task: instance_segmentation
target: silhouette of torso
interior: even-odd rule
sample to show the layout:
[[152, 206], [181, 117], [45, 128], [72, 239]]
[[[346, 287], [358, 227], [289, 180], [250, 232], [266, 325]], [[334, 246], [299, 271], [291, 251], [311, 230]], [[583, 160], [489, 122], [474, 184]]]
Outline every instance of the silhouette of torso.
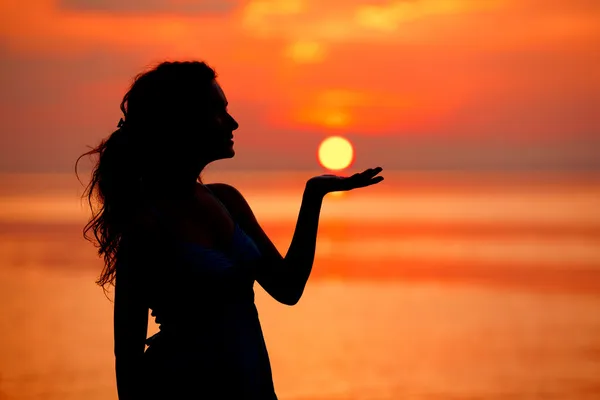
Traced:
[[258, 399], [276, 399], [274, 391], [269, 359], [254, 300], [254, 264], [262, 256], [255, 243], [234, 220], [233, 233], [229, 240], [215, 241], [215, 246], [207, 246], [188, 235], [183, 239], [176, 239], [171, 244], [167, 265], [163, 262], [156, 274], [147, 277], [151, 286], [146, 295], [149, 306], [160, 328], [159, 332], [146, 341], [149, 346], [145, 353], [145, 364], [149, 393], [156, 398], [171, 398], [175, 396], [221, 398]]

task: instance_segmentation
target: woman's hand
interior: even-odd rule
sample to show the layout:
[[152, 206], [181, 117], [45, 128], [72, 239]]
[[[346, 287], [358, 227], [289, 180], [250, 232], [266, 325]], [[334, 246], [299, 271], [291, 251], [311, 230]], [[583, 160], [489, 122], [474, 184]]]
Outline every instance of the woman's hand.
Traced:
[[327, 193], [339, 191], [347, 191], [372, 185], [381, 182], [384, 178], [381, 176], [377, 176], [383, 169], [380, 167], [368, 169], [360, 173], [356, 173], [349, 177], [337, 176], [338, 175], [327, 174], [313, 177], [307, 181], [306, 188], [307, 190], [316, 195], [325, 196]]

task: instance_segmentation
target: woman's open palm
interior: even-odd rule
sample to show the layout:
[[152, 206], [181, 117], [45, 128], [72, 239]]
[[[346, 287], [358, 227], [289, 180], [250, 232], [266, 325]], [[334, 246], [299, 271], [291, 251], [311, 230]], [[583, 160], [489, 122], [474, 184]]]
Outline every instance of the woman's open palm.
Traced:
[[326, 174], [313, 177], [307, 183], [307, 187], [322, 195], [332, 192], [341, 191], [347, 191], [376, 184], [384, 180], [383, 176], [377, 176], [382, 170], [381, 166], [375, 168], [371, 168], [359, 173], [356, 173], [348, 177]]

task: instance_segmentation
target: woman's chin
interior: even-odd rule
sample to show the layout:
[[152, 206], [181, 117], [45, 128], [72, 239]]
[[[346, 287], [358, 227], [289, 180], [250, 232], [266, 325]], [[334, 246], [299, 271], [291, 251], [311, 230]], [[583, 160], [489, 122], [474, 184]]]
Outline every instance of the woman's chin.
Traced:
[[215, 156], [213, 156], [212, 160], [215, 161], [232, 158], [235, 156], [235, 151], [232, 146], [223, 150], [219, 151], [219, 153]]
[[227, 149], [224, 153], [223, 158], [233, 158], [235, 155], [235, 151], [232, 146], [231, 148]]

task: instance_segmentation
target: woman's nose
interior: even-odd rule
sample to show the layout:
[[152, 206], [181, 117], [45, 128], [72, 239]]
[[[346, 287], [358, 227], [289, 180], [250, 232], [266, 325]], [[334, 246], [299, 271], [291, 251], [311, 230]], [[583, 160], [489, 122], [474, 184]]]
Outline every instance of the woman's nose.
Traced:
[[233, 130], [237, 130], [239, 127], [239, 125], [237, 121], [231, 116], [229, 116], [230, 118], [231, 129]]

